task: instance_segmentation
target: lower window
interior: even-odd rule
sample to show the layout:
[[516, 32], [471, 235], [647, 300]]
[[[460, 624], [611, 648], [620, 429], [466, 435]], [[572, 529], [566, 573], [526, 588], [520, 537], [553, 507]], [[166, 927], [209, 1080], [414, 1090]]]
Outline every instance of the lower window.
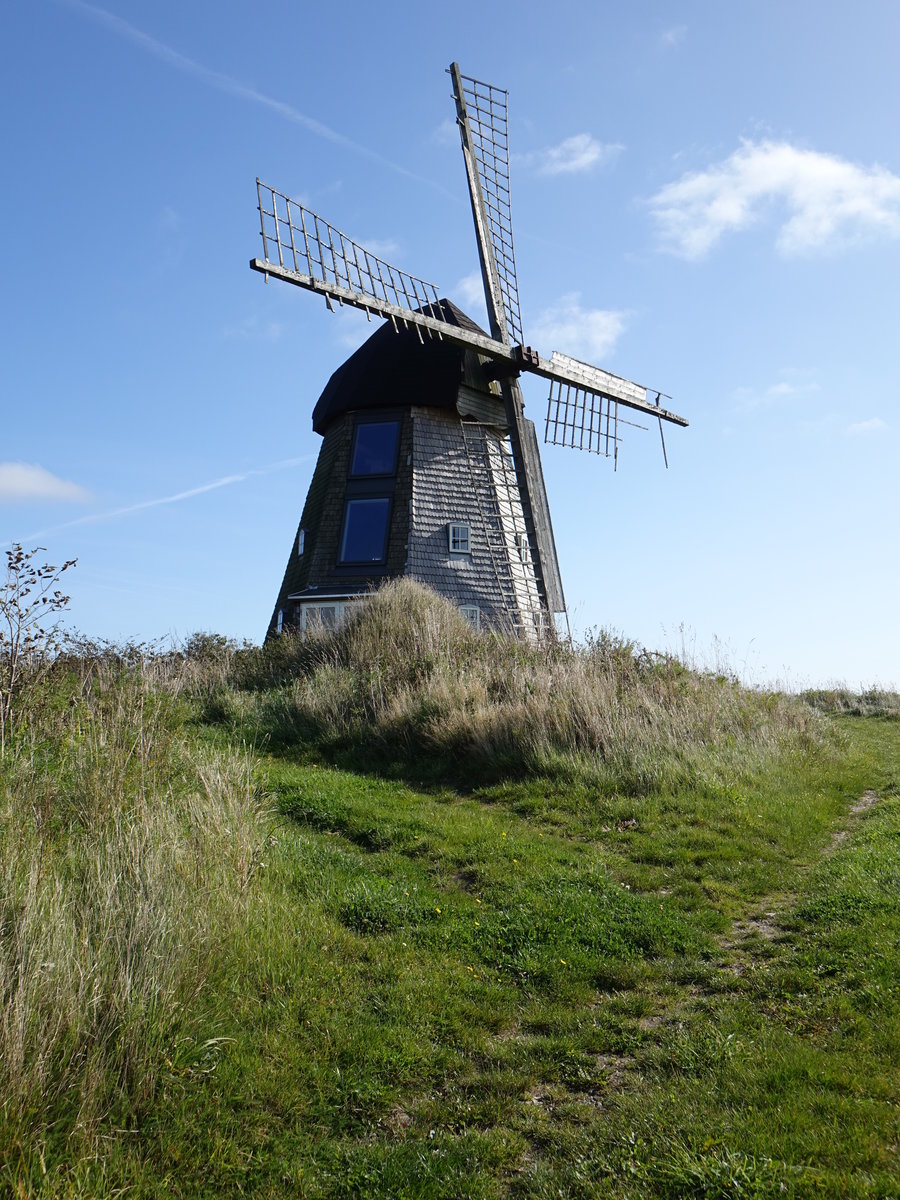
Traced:
[[376, 498], [350, 499], [346, 502], [339, 560], [342, 563], [380, 563], [386, 560], [391, 500], [387, 497]]
[[310, 633], [338, 629], [361, 601], [350, 599], [300, 604], [295, 610], [295, 622], [304, 635]]
[[338, 623], [339, 608], [344, 606], [333, 605], [304, 605], [303, 610], [303, 628], [304, 632], [316, 629], [334, 629]]
[[461, 605], [459, 611], [476, 629], [480, 629], [480, 608], [476, 605]]

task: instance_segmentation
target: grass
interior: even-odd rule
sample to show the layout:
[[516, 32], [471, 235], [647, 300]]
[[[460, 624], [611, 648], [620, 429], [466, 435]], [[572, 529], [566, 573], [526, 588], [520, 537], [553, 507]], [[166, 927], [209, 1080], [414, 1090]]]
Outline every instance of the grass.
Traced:
[[206, 999], [218, 939], [241, 915], [242, 900], [264, 832], [250, 758], [236, 751], [210, 753], [180, 736], [185, 714], [142, 671], [97, 655], [74, 664], [62, 660], [2, 763], [0, 800], [0, 1180], [25, 1192], [48, 1172], [47, 1164], [92, 1161], [112, 1129], [127, 1129], [151, 1106], [172, 1069], [194, 1070], [216, 1043], [204, 1032], [209, 1016]]
[[[702, 676], [608, 638], [583, 651], [540, 652], [475, 637], [442, 608], [415, 596], [408, 607], [428, 620], [390, 625], [390, 595], [370, 628], [266, 653], [198, 640], [186, 662], [119, 663], [81, 659], [53, 679], [3, 772], [4, 999], [25, 964], [40, 1002], [28, 1053], [14, 1062], [5, 1020], [0, 1064], [20, 1089], [3, 1088], [0, 1176], [12, 1196], [589, 1197], [897, 1197], [900, 724], [885, 716], [824, 716], [794, 698], [744, 692], [728, 677]], [[59, 938], [71, 982], [88, 966], [91, 988], [44, 992], [50, 951], [12, 933], [28, 911], [33, 937]], [[420, 664], [371, 657], [388, 635]], [[441, 734], [450, 695], [468, 715]]]
[[764, 761], [788, 746], [801, 750], [823, 744], [824, 724], [812, 709], [779, 694], [748, 691], [729, 675], [692, 672], [671, 656], [652, 654], [618, 638], [602, 634], [580, 649], [562, 645], [537, 648], [512, 639], [477, 634], [454, 607], [408, 579], [383, 589], [339, 632], [304, 641], [284, 637], [277, 647], [239, 652], [220, 666], [222, 685], [206, 694], [206, 714], [240, 735], [295, 754], [298, 744], [355, 769], [471, 787], [471, 783], [542, 776], [588, 782], [595, 792], [641, 794], [700, 782], [746, 769], [753, 755]]

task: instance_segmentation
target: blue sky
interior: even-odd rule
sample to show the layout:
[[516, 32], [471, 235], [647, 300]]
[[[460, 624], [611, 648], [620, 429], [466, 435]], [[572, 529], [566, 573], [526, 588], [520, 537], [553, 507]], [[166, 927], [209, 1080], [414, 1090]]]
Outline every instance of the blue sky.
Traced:
[[[5, 6], [0, 27], [9, 53], [0, 81], [5, 149], [0, 540], [45, 545], [49, 560], [79, 559], [68, 580], [74, 625], [95, 637], [154, 639], [208, 629], [259, 640], [271, 611], [318, 450], [310, 410], [332, 371], [372, 330], [360, 313], [329, 314], [317, 299], [249, 271], [258, 249], [255, 176], [298, 198], [384, 257], [429, 280], [477, 318], [476, 253], [446, 66], [509, 89], [513, 219], [526, 340], [546, 354], [557, 348], [666, 391], [691, 428], [668, 431], [666, 472], [656, 431], [630, 433], [617, 464], [549, 446], [543, 456], [566, 595], [575, 627], [610, 626], [653, 647], [685, 648], [705, 664], [720, 658], [755, 682], [900, 685], [898, 510], [900, 266], [900, 6], [893, 1], [723, 3], [480, 3], [313, 6], [294, 2], [189, 4], [161, 0], [36, 0]], [[526, 382], [527, 413], [540, 424], [546, 408], [545, 384]]]

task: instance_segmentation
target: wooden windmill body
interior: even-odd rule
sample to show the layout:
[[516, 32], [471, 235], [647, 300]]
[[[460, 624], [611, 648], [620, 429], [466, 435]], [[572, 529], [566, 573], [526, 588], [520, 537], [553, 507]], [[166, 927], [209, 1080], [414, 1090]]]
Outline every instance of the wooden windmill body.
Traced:
[[324, 440], [268, 631], [336, 624], [348, 609], [386, 579], [409, 574], [455, 602], [475, 624], [495, 626], [534, 640], [554, 631], [565, 604], [535, 428], [526, 417], [518, 376], [523, 371], [544, 376], [550, 383], [545, 441], [615, 457], [625, 421], [620, 409], [676, 424], [688, 422], [661, 406], [662, 394], [555, 352], [548, 361], [523, 343], [510, 216], [506, 92], [466, 77], [454, 63], [450, 68], [483, 277], [490, 332], [481, 329], [430, 284], [382, 261], [300, 204], [257, 181], [264, 258], [250, 260], [253, 269], [322, 294], [328, 306], [350, 304], [387, 322], [334, 373], [313, 411], [313, 427]]

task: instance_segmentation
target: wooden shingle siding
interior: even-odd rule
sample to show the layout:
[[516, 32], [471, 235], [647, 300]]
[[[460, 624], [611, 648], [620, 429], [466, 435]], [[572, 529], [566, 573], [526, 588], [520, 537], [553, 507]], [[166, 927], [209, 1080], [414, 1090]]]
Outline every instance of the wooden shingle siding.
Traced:
[[[412, 408], [414, 471], [408, 573], [460, 606], [478, 605], [485, 623], [529, 633], [539, 606], [533, 568], [523, 565], [514, 544], [517, 528], [524, 529], [519, 506], [493, 502], [500, 513], [492, 540], [487, 524], [491, 518], [478, 487], [484, 491], [490, 482], [488, 469], [475, 486], [462, 421], [452, 413], [425, 407]], [[449, 551], [448, 528], [453, 521], [470, 525], [470, 554], [456, 556]], [[510, 549], [516, 552], [519, 580], [512, 583], [514, 598], [510, 604], [510, 586], [502, 587], [501, 576], [510, 577]], [[499, 431], [491, 429], [483, 432], [493, 443], [492, 456], [501, 454]]]
[[[304, 555], [297, 556], [297, 538], [295, 534], [283, 580], [268, 628], [268, 635], [276, 631], [278, 610], [284, 610], [286, 623], [292, 624], [292, 606], [287, 597], [300, 592], [339, 593], [345, 591], [350, 595], [366, 590], [387, 578], [403, 575], [406, 570], [412, 484], [412, 434], [409, 413], [391, 411], [384, 416], [400, 420], [397, 474], [392, 486], [392, 505], [386, 564], [373, 568], [343, 568], [338, 562], [353, 436], [357, 414], [348, 412], [334, 421], [325, 434], [299, 526], [306, 531]], [[366, 413], [368, 420], [377, 414]]]
[[287, 598], [291, 593], [305, 589], [308, 585], [320, 540], [323, 516], [327, 524], [334, 503], [329, 486], [340, 460], [347, 461], [348, 440], [344, 422], [334, 428], [334, 436], [325, 438], [321, 447], [298, 527], [306, 530], [303, 556], [297, 556], [297, 537], [295, 533], [281, 586], [267, 631], [267, 636], [276, 631], [278, 611], [285, 611], [285, 620], [289, 625], [291, 620]]
[[463, 416], [468, 416], [480, 422], [491, 424], [499, 428], [505, 429], [507, 424], [505, 409], [502, 397], [484, 392], [461, 384], [457, 401], [457, 410]]

